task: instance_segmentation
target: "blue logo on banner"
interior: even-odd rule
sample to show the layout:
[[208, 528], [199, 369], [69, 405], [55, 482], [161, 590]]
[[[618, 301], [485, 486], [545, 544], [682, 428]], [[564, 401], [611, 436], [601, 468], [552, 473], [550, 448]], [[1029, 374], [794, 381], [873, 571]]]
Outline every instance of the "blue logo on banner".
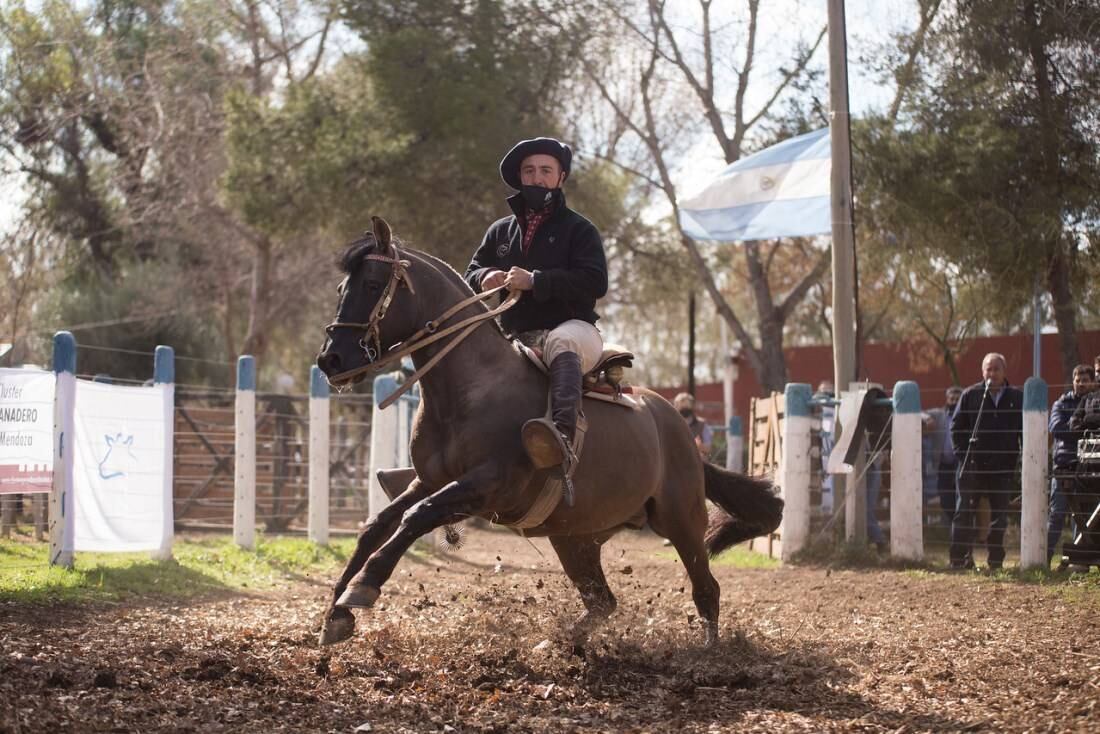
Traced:
[[137, 463], [137, 458], [132, 451], [134, 436], [117, 433], [113, 436], [109, 435], [104, 436], [107, 447], [107, 451], [98, 466], [99, 476], [103, 479], [111, 479], [127, 475], [127, 468]]

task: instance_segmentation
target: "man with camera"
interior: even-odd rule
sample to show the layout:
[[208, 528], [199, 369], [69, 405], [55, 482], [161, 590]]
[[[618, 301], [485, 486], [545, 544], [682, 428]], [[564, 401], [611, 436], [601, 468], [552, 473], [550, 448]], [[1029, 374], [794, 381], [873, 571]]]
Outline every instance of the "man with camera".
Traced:
[[1069, 512], [1068, 495], [1072, 491], [1078, 462], [1077, 444], [1083, 433], [1071, 427], [1072, 418], [1087, 396], [1097, 388], [1094, 368], [1086, 364], [1079, 364], [1074, 368], [1072, 389], [1058, 398], [1052, 406], [1049, 422], [1049, 431], [1054, 440], [1053, 465], [1049, 503], [1047, 560], [1048, 566], [1062, 534], [1066, 516]]

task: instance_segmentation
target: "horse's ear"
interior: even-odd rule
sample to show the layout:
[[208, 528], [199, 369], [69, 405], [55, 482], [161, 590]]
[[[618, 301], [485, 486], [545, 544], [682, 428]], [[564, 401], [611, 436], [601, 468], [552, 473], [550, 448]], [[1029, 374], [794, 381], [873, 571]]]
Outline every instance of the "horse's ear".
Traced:
[[390, 254], [392, 237], [390, 227], [386, 221], [379, 217], [371, 216], [372, 228], [378, 254]]

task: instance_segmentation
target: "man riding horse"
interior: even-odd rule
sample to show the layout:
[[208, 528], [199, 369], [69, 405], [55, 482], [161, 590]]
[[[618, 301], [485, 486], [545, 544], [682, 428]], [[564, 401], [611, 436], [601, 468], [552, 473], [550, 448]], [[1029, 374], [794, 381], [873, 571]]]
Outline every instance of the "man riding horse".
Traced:
[[607, 265], [600, 233], [591, 222], [567, 206], [561, 187], [571, 171], [572, 150], [554, 138], [541, 137], [517, 143], [500, 162], [501, 179], [519, 192], [506, 200], [514, 213], [491, 224], [463, 276], [476, 293], [503, 285], [510, 291], [523, 292], [517, 304], [500, 317], [504, 330], [527, 345], [539, 348], [549, 369], [550, 419], [529, 420], [523, 427], [523, 444], [534, 465], [539, 468], [561, 465], [568, 476], [575, 460], [572, 447], [576, 431], [584, 374], [595, 367], [602, 354], [603, 340], [595, 325], [599, 317], [594, 310], [597, 299], [605, 295], [608, 283]]

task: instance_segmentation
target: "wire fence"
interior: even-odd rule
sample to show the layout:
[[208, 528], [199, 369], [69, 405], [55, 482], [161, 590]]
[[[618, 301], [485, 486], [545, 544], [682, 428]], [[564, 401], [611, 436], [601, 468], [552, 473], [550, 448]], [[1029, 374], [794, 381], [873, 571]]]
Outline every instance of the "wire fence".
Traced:
[[[1022, 508], [1020, 411], [991, 411], [987, 402], [982, 409], [948, 410], [945, 389], [921, 389], [922, 418], [922, 469], [923, 529], [925, 553], [932, 560], [949, 561], [953, 536], [956, 544], [954, 555], [996, 564], [1018, 555]], [[863, 473], [848, 475], [847, 488], [857, 487], [865, 494], [867, 510], [864, 529], [869, 542], [885, 543], [889, 542], [891, 486], [890, 425], [878, 437], [872, 437], [863, 458]], [[833, 495], [831, 477], [824, 471], [828, 453], [823, 449], [822, 422], [824, 407], [815, 404], [811, 444], [811, 522], [814, 537], [822, 537], [841, 525], [836, 521], [845, 512]], [[1078, 483], [1076, 495], [1087, 499], [1100, 483], [1100, 473], [1075, 467], [1070, 476], [1050, 464], [1048, 476]], [[1049, 552], [1057, 557], [1056, 547], [1071, 540], [1071, 521], [1066, 520], [1060, 534], [1061, 521], [1056, 522]], [[1072, 384], [1048, 385], [1048, 405], [1072, 389]]]
[[[178, 529], [231, 529], [233, 521], [234, 483], [236, 440], [234, 394], [184, 388], [177, 390], [174, 472], [174, 514]], [[308, 396], [258, 393], [256, 416], [256, 519], [267, 532], [305, 532], [307, 523], [310, 453]], [[341, 394], [330, 396], [329, 501], [330, 530], [354, 530], [368, 513], [371, 417], [373, 406], [371, 395]]]

